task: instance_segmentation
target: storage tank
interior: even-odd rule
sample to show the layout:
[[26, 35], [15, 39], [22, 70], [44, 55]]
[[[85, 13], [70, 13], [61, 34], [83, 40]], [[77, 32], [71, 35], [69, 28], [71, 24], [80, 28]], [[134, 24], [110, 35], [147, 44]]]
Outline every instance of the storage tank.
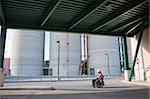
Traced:
[[110, 75], [108, 76], [115, 75], [120, 75], [120, 64], [119, 53], [118, 42], [118, 38], [116, 37], [105, 36], [93, 35], [88, 35], [88, 74], [90, 75], [94, 75], [98, 74], [96, 72], [97, 69], [100, 69], [104, 75]]
[[79, 68], [81, 61], [81, 51], [80, 47], [81, 42], [80, 38], [80, 34], [63, 33], [53, 32], [51, 32], [50, 35], [50, 65], [49, 63], [51, 75], [56, 76], [58, 75], [58, 70], [59, 72], [59, 76], [75, 76], [79, 75]]
[[13, 34], [12, 45], [11, 65], [11, 74], [15, 76], [37, 76], [42, 75], [42, 69], [44, 58], [44, 40], [45, 36], [44, 31], [40, 31], [24, 30], [14, 30]]

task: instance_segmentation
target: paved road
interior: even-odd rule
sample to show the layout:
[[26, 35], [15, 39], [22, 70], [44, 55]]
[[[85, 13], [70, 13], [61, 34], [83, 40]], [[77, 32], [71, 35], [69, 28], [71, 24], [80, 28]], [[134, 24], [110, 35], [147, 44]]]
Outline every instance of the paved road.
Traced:
[[9, 83], [5, 84], [5, 87], [27, 87], [40, 87], [38, 88], [54, 87], [56, 90], [16, 90], [0, 90], [0, 99], [149, 99], [149, 87], [145, 86], [139, 86], [131, 84], [122, 83], [118, 80], [111, 79], [104, 82], [106, 82], [106, 86], [103, 88], [92, 88], [91, 85], [91, 81], [69, 81], [51, 82], [43, 82], [17, 83]]
[[21, 95], [5, 96], [0, 96], [0, 99], [149, 99], [149, 94], [148, 90], [150, 89], [138, 89], [136, 90], [117, 91], [107, 92], [102, 92], [86, 93], [80, 93], [64, 94], [47, 94], [43, 95], [45, 94], [39, 95]]

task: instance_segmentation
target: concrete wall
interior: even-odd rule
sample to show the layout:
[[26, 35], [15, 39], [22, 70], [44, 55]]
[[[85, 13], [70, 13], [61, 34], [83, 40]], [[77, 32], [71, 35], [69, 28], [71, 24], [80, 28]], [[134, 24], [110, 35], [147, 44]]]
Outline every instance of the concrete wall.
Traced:
[[[79, 68], [81, 61], [81, 57], [80, 59], [81, 54], [80, 43], [81, 45], [80, 38], [80, 34], [64, 33], [55, 32], [51, 32], [50, 35], [50, 61], [49, 65], [51, 70], [52, 68], [52, 74], [53, 76], [57, 76], [58, 74], [58, 56], [60, 60], [59, 61], [59, 76], [75, 76], [79, 75]], [[60, 41], [60, 52], [58, 52], [59, 45], [58, 45], [57, 41]], [[59, 57], [58, 54], [58, 53], [60, 53]]]
[[[88, 71], [89, 73], [87, 74], [92, 75], [97, 74], [96, 71], [98, 69], [100, 69], [104, 75], [109, 75], [109, 72], [107, 71], [110, 71], [110, 75], [119, 75], [121, 74], [120, 69], [120, 62], [119, 55], [118, 38], [116, 37], [106, 36], [92, 35], [88, 35], [88, 57], [89, 55], [88, 60]], [[108, 67], [109, 64], [109, 69]]]
[[13, 34], [12, 45], [11, 64], [10, 66], [11, 70], [11, 74], [15, 76], [38, 76], [42, 75], [42, 68], [44, 64], [43, 65], [44, 57], [44, 31], [40, 31], [24, 30], [15, 30]]
[[[142, 39], [140, 49], [139, 47], [139, 52], [137, 58], [139, 59], [139, 63], [138, 65], [136, 61], [136, 63], [134, 71], [135, 71], [135, 79], [138, 80], [142, 80], [146, 79], [147, 82], [150, 82], [150, 32], [149, 34], [150, 27], [148, 27], [144, 30]], [[131, 42], [132, 56], [133, 56], [132, 59], [133, 60], [137, 44], [137, 36], [133, 37], [135, 38], [131, 38]]]

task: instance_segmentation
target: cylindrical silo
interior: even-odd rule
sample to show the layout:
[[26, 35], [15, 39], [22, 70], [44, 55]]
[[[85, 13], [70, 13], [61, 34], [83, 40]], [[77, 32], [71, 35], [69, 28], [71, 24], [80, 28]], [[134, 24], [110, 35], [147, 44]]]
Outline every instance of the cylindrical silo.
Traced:
[[13, 34], [12, 45], [11, 65], [11, 74], [17, 76], [37, 76], [42, 75], [42, 69], [44, 58], [44, 43], [45, 33], [44, 31], [40, 31], [24, 30], [14, 30]]
[[80, 34], [63, 33], [53, 32], [51, 32], [50, 35], [50, 64], [49, 64], [51, 72], [53, 73], [50, 73], [54, 76], [57, 76], [59, 71], [59, 76], [74, 76], [79, 75], [79, 68], [81, 61], [81, 51], [80, 46], [81, 48], [80, 43], [81, 45], [80, 40]]
[[96, 70], [99, 69], [101, 70], [104, 75], [110, 75], [108, 76], [115, 75], [120, 75], [120, 64], [119, 53], [118, 42], [118, 38], [116, 37], [105, 36], [93, 35], [88, 35], [88, 71], [89, 75], [96, 75]]

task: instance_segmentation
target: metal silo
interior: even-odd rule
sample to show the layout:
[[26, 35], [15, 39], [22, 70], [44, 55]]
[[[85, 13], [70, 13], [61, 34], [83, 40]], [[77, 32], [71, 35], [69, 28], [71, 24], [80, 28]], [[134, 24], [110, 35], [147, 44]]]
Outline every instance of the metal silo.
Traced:
[[54, 76], [58, 76], [56, 75], [63, 76], [74, 76], [79, 75], [79, 66], [81, 62], [81, 51], [80, 46], [81, 48], [80, 43], [81, 45], [80, 40], [80, 34], [63, 33], [53, 32], [51, 32], [50, 35], [50, 62], [49, 66], [52, 73], [49, 74], [52, 74]]
[[42, 75], [42, 69], [44, 58], [44, 40], [45, 36], [44, 31], [40, 31], [24, 30], [15, 30], [13, 34], [12, 45], [11, 65], [11, 74], [17, 76], [37, 76]]
[[119, 53], [118, 42], [118, 38], [116, 37], [104, 36], [92, 35], [88, 35], [88, 69], [89, 75], [96, 75], [96, 70], [99, 69], [101, 70], [104, 75], [110, 75], [108, 76], [115, 75], [120, 75], [120, 64]]

